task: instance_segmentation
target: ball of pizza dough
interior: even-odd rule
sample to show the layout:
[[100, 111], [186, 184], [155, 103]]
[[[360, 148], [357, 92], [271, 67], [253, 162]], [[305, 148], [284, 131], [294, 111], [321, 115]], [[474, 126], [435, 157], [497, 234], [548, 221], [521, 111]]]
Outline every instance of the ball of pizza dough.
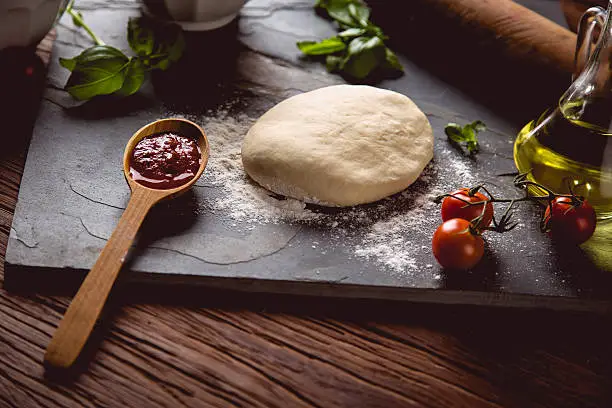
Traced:
[[321, 205], [332, 206], [352, 206], [376, 201], [405, 189], [416, 180], [433, 156], [433, 132], [427, 117], [409, 98], [396, 92], [363, 85], [335, 85], [297, 95], [282, 101], [260, 117], [247, 133], [242, 146], [242, 163], [249, 176], [262, 186], [278, 194]]

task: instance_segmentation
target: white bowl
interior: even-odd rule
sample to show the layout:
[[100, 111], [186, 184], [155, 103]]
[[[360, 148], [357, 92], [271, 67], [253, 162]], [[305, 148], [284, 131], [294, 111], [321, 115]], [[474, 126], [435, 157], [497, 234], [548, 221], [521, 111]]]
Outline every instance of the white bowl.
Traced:
[[245, 0], [143, 0], [148, 12], [156, 17], [173, 21], [178, 24], [186, 31], [201, 31], [212, 30], [223, 26], [229, 23], [236, 18], [245, 2]]
[[37, 44], [48, 32], [53, 26], [62, 13], [68, 0], [0, 0], [0, 50], [12, 46], [24, 47]]

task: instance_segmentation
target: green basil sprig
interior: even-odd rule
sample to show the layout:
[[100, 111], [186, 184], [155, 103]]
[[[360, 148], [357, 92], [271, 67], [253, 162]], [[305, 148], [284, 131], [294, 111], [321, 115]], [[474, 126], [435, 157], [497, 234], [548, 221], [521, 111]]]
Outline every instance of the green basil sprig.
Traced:
[[143, 18], [131, 18], [128, 23], [127, 35], [130, 48], [138, 55], [129, 57], [119, 50], [102, 42], [84, 22], [81, 14], [73, 10], [71, 3], [67, 9], [77, 26], [84, 27], [97, 45], [87, 49], [77, 56], [70, 59], [60, 58], [60, 64], [72, 72], [65, 86], [65, 90], [73, 97], [78, 100], [88, 100], [100, 95], [130, 96], [139, 90], [145, 80], [146, 73], [154, 69], [166, 70], [172, 63], [178, 61], [184, 51], [185, 43], [180, 28], [173, 26], [158, 28]]
[[456, 123], [448, 123], [445, 127], [445, 132], [451, 142], [460, 147], [464, 145], [470, 155], [476, 154], [479, 150], [479, 146], [477, 138], [477, 134], [481, 131], [486, 130], [486, 125], [480, 119], [473, 122], [462, 126]]
[[325, 11], [329, 17], [335, 20], [342, 31], [338, 35], [318, 42], [312, 41], [300, 41], [296, 45], [305, 55], [316, 56], [326, 56], [325, 60], [328, 71], [333, 72], [340, 71], [358, 80], [364, 79], [377, 70], [383, 70], [389, 72], [403, 72], [403, 68], [395, 53], [383, 43], [389, 38], [383, 33], [381, 28], [369, 22], [370, 10], [361, 0], [317, 0], [315, 7]]
[[88, 100], [95, 96], [112, 94], [116, 92], [126, 96], [137, 91], [144, 80], [144, 68], [137, 59], [128, 58], [118, 49], [105, 45], [88, 48], [76, 57], [69, 59], [60, 59], [60, 64], [72, 72], [65, 86], [65, 90], [77, 100]]

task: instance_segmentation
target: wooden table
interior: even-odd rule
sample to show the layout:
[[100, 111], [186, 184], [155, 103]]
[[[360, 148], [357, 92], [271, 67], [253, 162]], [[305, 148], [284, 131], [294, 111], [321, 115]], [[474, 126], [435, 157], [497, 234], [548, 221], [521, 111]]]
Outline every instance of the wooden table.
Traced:
[[[0, 406], [87, 406], [152, 407], [160, 406], [369, 407], [421, 406], [437, 407], [612, 407], [612, 357], [610, 316], [381, 302], [341, 301], [214, 291], [168, 291], [161, 287], [138, 288], [122, 285], [114, 292], [104, 318], [75, 371], [68, 373], [45, 372], [42, 363], [45, 348], [69, 303], [70, 297], [13, 293], [0, 288]], [[23, 147], [0, 151], [0, 281], [3, 275], [4, 256], [25, 155]]]

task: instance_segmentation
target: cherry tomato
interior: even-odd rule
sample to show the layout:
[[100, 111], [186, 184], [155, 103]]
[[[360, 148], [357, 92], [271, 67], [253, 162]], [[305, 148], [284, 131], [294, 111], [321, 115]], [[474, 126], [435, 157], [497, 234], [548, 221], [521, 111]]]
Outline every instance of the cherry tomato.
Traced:
[[[463, 188], [451, 193], [452, 196], [445, 197], [442, 203], [441, 209], [441, 213], [443, 221], [447, 221], [454, 218], [460, 218], [471, 221], [482, 214], [484, 204], [476, 205], [469, 205], [462, 200], [469, 202], [477, 202], [486, 201], [487, 197], [480, 192], [470, 195], [470, 188]], [[493, 216], [493, 206], [489, 201], [486, 205], [485, 211], [480, 227], [488, 227], [491, 223]]]
[[453, 269], [469, 269], [476, 265], [482, 257], [484, 252], [484, 242], [482, 237], [473, 233], [469, 228], [473, 226], [469, 221], [459, 218], [455, 218], [447, 221], [440, 225], [433, 235], [432, 246], [433, 254], [442, 267]]
[[572, 199], [568, 197], [557, 197], [546, 209], [544, 217], [545, 225], [547, 226], [549, 235], [554, 239], [568, 243], [578, 245], [588, 240], [594, 233], [596, 226], [596, 215], [592, 206], [585, 199], [577, 206], [572, 205]]

